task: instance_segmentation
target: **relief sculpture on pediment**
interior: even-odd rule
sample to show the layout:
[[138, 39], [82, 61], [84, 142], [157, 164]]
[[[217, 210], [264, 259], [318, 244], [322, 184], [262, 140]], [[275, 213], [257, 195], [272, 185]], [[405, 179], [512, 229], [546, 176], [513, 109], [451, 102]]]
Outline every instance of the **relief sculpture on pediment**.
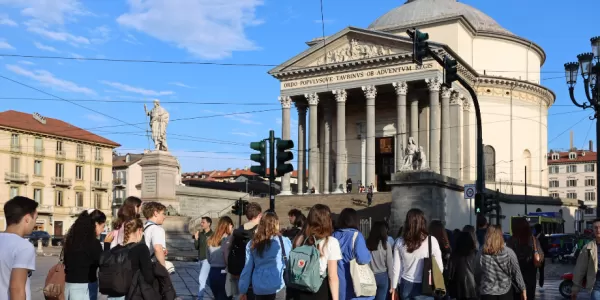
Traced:
[[361, 42], [356, 39], [352, 39], [348, 44], [336, 49], [326, 52], [326, 54], [310, 65], [321, 65], [356, 60], [365, 59], [394, 54], [394, 50], [392, 48], [384, 46]]

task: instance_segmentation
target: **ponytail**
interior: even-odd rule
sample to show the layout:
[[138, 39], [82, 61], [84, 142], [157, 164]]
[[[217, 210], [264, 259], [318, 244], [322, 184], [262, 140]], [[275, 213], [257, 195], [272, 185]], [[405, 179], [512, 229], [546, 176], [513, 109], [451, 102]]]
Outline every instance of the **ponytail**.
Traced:
[[123, 224], [124, 228], [123, 244], [127, 244], [129, 240], [130, 235], [136, 232], [142, 228], [143, 228], [143, 224], [141, 220], [142, 219], [137, 218]]

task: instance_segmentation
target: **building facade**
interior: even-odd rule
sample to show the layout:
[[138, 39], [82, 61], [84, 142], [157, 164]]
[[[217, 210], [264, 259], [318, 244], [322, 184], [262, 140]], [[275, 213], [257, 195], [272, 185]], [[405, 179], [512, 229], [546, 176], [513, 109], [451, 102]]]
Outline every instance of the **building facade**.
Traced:
[[[349, 27], [333, 35], [308, 42], [308, 49], [268, 72], [280, 81], [280, 100], [282, 107], [282, 139], [290, 139], [291, 106], [297, 108], [298, 126], [298, 169], [304, 190], [315, 188], [317, 193], [342, 192], [345, 181], [349, 178], [366, 186], [372, 184], [380, 191], [388, 190], [386, 183], [393, 173], [401, 169], [405, 162], [405, 152], [410, 140], [420, 150], [432, 171], [468, 182], [476, 179], [475, 122], [475, 101], [464, 87], [458, 84], [449, 89], [442, 86], [443, 68], [431, 58], [426, 58], [421, 66], [412, 62], [412, 43], [405, 30], [416, 27], [429, 34], [431, 49], [441, 56], [448, 56], [458, 61], [459, 75], [475, 88], [482, 117], [482, 130], [485, 149], [486, 187], [493, 188], [500, 182], [511, 187], [510, 193], [520, 194], [524, 192], [525, 165], [527, 166], [528, 192], [533, 195], [547, 196], [547, 116], [548, 110], [555, 100], [555, 94], [540, 84], [540, 69], [546, 58], [544, 50], [533, 42], [509, 32], [479, 10], [454, 0], [408, 0], [405, 4], [393, 9], [373, 22], [367, 29]], [[282, 180], [282, 194], [291, 194], [288, 174]], [[308, 170], [308, 178], [303, 178], [303, 170]]]
[[25, 196], [33, 199], [39, 203], [36, 229], [46, 231], [53, 235], [60, 236], [66, 234], [78, 214], [90, 208], [101, 209], [110, 219], [111, 213], [111, 172], [112, 166], [111, 153], [119, 144], [57, 119], [46, 118], [36, 113], [30, 114], [14, 111], [0, 112], [0, 173], [4, 178], [4, 184], [0, 186], [0, 230], [4, 230], [6, 226], [3, 213], [3, 203], [16, 196]]
[[130, 196], [141, 198], [141, 191], [138, 187], [142, 182], [142, 170], [139, 163], [144, 155], [142, 154], [132, 154], [128, 153], [124, 155], [112, 155], [112, 178], [113, 202], [114, 210], [118, 209], [126, 198]]

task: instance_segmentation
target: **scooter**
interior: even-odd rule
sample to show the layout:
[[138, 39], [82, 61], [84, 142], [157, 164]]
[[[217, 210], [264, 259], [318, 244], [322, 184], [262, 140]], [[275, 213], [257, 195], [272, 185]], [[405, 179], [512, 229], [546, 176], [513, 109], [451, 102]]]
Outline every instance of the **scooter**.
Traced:
[[[562, 281], [559, 286], [559, 293], [566, 299], [571, 299], [571, 294], [573, 283], [573, 273], [566, 273], [561, 276]], [[585, 288], [586, 283], [584, 278], [583, 282], [582, 287]]]

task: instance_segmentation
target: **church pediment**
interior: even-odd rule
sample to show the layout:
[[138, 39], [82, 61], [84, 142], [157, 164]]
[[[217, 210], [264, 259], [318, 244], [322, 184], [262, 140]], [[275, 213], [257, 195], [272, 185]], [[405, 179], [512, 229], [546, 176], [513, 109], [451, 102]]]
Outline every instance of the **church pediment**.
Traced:
[[408, 51], [407, 50], [396, 47], [369, 42], [364, 41], [357, 38], [351, 38], [342, 45], [332, 50], [323, 49], [326, 54], [322, 55], [317, 59], [308, 64], [309, 67], [329, 64], [334, 63], [339, 63], [357, 60], [367, 59], [395, 54]]

